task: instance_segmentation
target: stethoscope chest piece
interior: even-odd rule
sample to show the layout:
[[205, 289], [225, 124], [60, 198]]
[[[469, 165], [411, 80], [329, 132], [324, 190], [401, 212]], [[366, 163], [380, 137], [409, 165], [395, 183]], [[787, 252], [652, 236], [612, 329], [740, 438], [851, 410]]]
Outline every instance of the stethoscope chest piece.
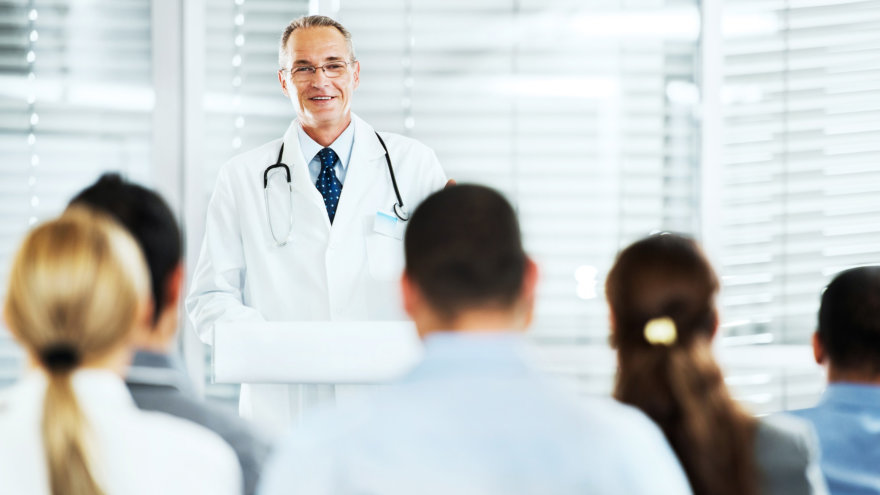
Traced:
[[402, 206], [398, 203], [394, 203], [393, 207], [393, 211], [398, 218], [403, 221], [409, 221], [409, 213], [408, 209], [404, 206]]

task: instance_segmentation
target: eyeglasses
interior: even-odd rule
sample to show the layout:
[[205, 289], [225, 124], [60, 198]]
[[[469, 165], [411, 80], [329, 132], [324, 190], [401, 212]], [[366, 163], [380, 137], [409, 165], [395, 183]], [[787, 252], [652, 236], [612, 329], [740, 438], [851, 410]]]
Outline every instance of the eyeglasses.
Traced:
[[290, 69], [280, 69], [279, 73], [290, 72], [292, 80], [301, 82], [306, 81], [316, 74], [317, 70], [321, 69], [328, 78], [337, 78], [347, 73], [349, 64], [355, 63], [355, 61], [350, 62], [338, 61], [332, 61], [316, 67], [312, 66], [297, 66]]

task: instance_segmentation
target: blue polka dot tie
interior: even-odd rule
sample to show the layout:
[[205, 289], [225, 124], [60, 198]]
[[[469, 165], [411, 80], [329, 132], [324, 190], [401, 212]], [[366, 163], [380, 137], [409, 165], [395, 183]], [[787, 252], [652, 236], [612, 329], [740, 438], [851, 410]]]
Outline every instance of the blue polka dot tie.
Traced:
[[330, 148], [324, 148], [318, 153], [321, 163], [321, 169], [317, 179], [316, 186], [322, 195], [331, 225], [333, 223], [342, 189], [342, 185], [335, 173], [334, 168], [338, 158], [335, 152]]

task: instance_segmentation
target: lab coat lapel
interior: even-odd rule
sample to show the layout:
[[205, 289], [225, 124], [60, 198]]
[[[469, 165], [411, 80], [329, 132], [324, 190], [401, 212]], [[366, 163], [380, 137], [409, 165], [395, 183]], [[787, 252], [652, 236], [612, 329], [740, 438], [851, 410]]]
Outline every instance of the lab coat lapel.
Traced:
[[333, 230], [342, 230], [347, 223], [357, 220], [358, 216], [376, 212], [365, 212], [362, 203], [376, 181], [381, 179], [384, 160], [384, 152], [378, 140], [372, 127], [355, 115], [352, 115], [352, 121], [355, 126], [354, 142], [344, 185], [333, 226]]
[[285, 148], [283, 154], [283, 162], [289, 165], [291, 172], [292, 183], [295, 194], [300, 195], [319, 208], [324, 214], [323, 216], [328, 230], [330, 225], [323, 199], [312, 181], [308, 170], [308, 166], [301, 149], [297, 132], [298, 121], [294, 120], [290, 125], [284, 136]]

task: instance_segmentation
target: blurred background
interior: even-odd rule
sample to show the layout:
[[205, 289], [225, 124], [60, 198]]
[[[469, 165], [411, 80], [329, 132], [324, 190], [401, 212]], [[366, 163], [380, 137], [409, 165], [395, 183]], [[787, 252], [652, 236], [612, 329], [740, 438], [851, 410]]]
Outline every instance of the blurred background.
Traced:
[[[351, 31], [362, 70], [353, 110], [378, 129], [410, 135], [435, 149], [448, 175], [460, 182], [481, 182], [501, 189], [518, 207], [528, 250], [541, 265], [540, 296], [532, 339], [546, 369], [581, 394], [608, 394], [614, 370], [603, 291], [604, 278], [619, 248], [656, 230], [684, 232], [701, 239], [723, 280], [721, 357], [736, 395], [757, 414], [811, 405], [822, 389], [822, 375], [807, 348], [823, 286], [842, 268], [880, 262], [880, 0], [0, 0], [0, 297], [4, 291], [11, 255], [29, 226], [59, 213], [73, 194], [110, 169], [159, 190], [173, 206], [185, 228], [190, 270], [199, 252], [207, 203], [219, 168], [231, 156], [281, 136], [295, 113], [276, 82], [278, 37], [290, 19], [311, 12], [338, 18]], [[210, 357], [185, 321], [180, 348], [191, 372], [204, 378], [209, 399], [234, 407], [238, 387], [210, 384]], [[22, 373], [22, 354], [0, 327], [0, 389]]]

